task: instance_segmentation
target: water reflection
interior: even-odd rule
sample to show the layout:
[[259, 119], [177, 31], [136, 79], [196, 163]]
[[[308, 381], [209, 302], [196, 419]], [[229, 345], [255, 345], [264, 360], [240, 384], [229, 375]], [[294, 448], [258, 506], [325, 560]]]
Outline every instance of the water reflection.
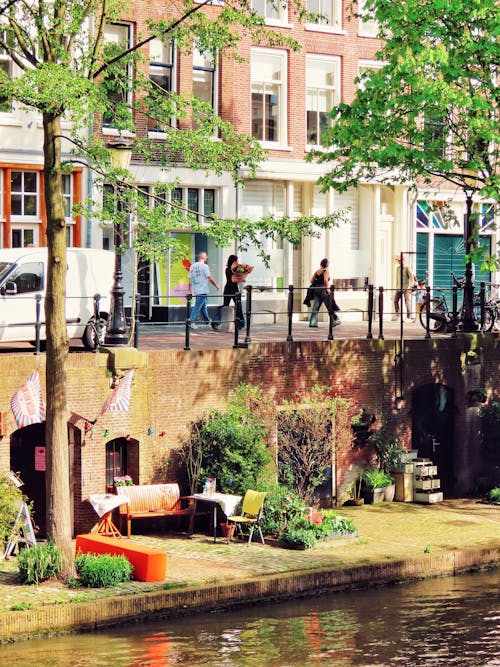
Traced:
[[205, 615], [121, 628], [101, 633], [30, 641], [0, 648], [2, 663], [22, 660], [25, 664], [67, 667], [161, 667], [173, 665], [216, 667], [307, 667], [321, 665], [336, 667], [437, 666], [500, 667], [500, 570], [483, 573], [354, 592], [345, 592], [323, 597], [218, 614]]

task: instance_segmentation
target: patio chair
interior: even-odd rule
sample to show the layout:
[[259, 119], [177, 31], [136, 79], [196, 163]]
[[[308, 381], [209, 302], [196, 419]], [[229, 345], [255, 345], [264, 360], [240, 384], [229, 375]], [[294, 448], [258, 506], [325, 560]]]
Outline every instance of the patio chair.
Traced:
[[249, 527], [249, 533], [248, 546], [251, 542], [255, 528], [258, 530], [262, 543], [265, 544], [260, 524], [262, 517], [264, 500], [267, 492], [260, 492], [252, 490], [247, 490], [243, 499], [241, 515], [234, 515], [227, 518], [228, 522], [233, 522], [236, 526], [239, 534], [243, 537], [243, 526]]

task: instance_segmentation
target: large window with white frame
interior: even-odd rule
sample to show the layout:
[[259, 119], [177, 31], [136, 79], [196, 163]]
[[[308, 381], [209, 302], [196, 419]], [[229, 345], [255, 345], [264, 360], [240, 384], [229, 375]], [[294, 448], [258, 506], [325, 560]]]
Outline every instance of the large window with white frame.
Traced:
[[283, 0], [252, 0], [252, 7], [254, 12], [265, 19], [267, 23], [286, 23], [288, 19], [288, 3]]
[[286, 133], [286, 126], [287, 110], [286, 105], [287, 93], [286, 89], [287, 75], [287, 55], [284, 50], [253, 48], [251, 55], [251, 134], [261, 142], [273, 144], [285, 145], [287, 140]]
[[321, 145], [324, 132], [330, 124], [329, 111], [340, 101], [340, 58], [307, 54], [306, 59], [306, 140], [308, 145]]
[[340, 30], [342, 27], [342, 0], [307, 0], [307, 11], [308, 15], [307, 22], [307, 28], [314, 29]]
[[[10, 80], [13, 76], [13, 61], [0, 46], [0, 69]], [[10, 113], [12, 110], [12, 106], [11, 101], [4, 96], [0, 96], [0, 113]], [[3, 38], [4, 36], [4, 31], [0, 30], [0, 37]]]
[[[167, 40], [162, 40], [155, 38], [149, 42], [149, 78], [157, 92], [167, 96], [175, 90], [175, 65], [174, 46], [172, 42]], [[148, 117], [147, 122], [148, 131], [164, 131], [163, 125], [155, 118]]]
[[[108, 99], [112, 104], [111, 108], [116, 108], [122, 105], [131, 103], [131, 84], [132, 71], [130, 66], [125, 61], [121, 66], [125, 69], [119, 75], [109, 74], [107, 83], [108, 87]], [[131, 24], [124, 24], [112, 23], [105, 26], [104, 40], [107, 45], [112, 45], [116, 50], [125, 51], [131, 47], [133, 34]], [[113, 127], [114, 115], [110, 112], [103, 114], [103, 127]], [[131, 82], [128, 86], [126, 81]]]
[[377, 38], [379, 31], [379, 25], [375, 18], [372, 10], [368, 10], [365, 0], [359, 0], [358, 5], [358, 34], [363, 37], [368, 37]]
[[39, 175], [37, 171], [12, 170], [11, 173], [10, 194], [11, 214], [13, 219], [33, 219], [38, 216], [39, 180]]
[[192, 54], [193, 62], [193, 95], [202, 101], [210, 105], [213, 110], [217, 112], [216, 79], [216, 59], [210, 52], [202, 52], [195, 47]]

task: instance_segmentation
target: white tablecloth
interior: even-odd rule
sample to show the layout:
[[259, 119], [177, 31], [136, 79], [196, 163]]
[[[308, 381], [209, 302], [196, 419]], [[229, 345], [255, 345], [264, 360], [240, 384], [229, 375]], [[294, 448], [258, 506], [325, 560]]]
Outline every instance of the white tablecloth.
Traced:
[[100, 519], [108, 512], [121, 505], [130, 502], [128, 497], [122, 495], [108, 494], [93, 494], [89, 495], [89, 501]]
[[200, 493], [190, 496], [196, 500], [207, 501], [212, 503], [216, 503], [219, 505], [226, 516], [233, 515], [238, 505], [242, 499], [242, 496], [236, 495], [217, 493], [207, 494]]

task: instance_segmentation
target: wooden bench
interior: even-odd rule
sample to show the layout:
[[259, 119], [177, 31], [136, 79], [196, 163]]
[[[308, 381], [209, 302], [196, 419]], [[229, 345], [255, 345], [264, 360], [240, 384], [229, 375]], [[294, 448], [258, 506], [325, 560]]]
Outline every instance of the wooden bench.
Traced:
[[167, 553], [158, 549], [137, 544], [118, 538], [113, 538], [92, 533], [79, 535], [76, 539], [76, 555], [80, 553], [124, 555], [132, 565], [134, 578], [143, 581], [163, 581], [166, 577]]
[[[120, 524], [122, 530], [123, 520], [127, 519], [127, 538], [131, 537], [131, 519], [144, 519], [162, 517], [191, 517], [194, 510], [194, 500], [180, 496], [180, 489], [177, 483], [161, 484], [122, 486], [116, 487], [117, 495], [127, 496], [130, 502], [119, 506]], [[182, 502], [187, 500], [188, 502], [187, 508]]]

